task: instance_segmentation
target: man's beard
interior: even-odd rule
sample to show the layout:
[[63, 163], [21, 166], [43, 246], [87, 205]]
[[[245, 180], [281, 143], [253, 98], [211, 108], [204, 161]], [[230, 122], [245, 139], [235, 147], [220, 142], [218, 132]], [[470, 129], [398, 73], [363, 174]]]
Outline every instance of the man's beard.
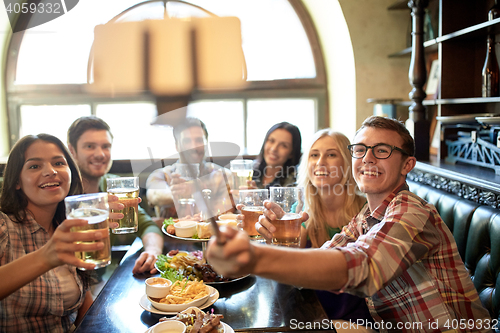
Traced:
[[83, 179], [84, 178], [90, 181], [96, 180], [100, 180], [100, 178], [104, 176], [109, 170], [111, 166], [112, 165], [108, 165], [105, 170], [104, 173], [98, 175], [87, 172], [84, 168], [80, 168], [80, 172]]
[[184, 163], [203, 163], [205, 157], [204, 153], [199, 153], [188, 150], [187, 151], [181, 152], [180, 155], [181, 159], [183, 162]]

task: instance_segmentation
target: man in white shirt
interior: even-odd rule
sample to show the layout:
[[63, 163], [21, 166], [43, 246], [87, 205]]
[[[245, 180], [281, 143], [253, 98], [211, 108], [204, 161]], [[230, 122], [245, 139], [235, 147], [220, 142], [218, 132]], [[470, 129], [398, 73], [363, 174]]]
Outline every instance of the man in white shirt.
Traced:
[[[152, 205], [162, 207], [175, 206], [178, 214], [181, 208], [179, 198], [192, 195], [198, 190], [210, 189], [210, 203], [212, 211], [215, 216], [234, 209], [230, 194], [230, 190], [233, 181], [231, 172], [227, 169], [213, 163], [205, 161], [205, 148], [208, 142], [208, 133], [205, 124], [198, 119], [187, 117], [183, 122], [175, 126], [173, 132], [176, 148], [179, 154], [179, 160], [173, 164], [156, 170], [148, 177], [146, 185], [148, 202]], [[196, 189], [179, 176], [179, 163], [186, 164], [199, 164], [199, 168], [198, 189]], [[195, 205], [192, 214], [199, 213], [200, 208]], [[179, 215], [185, 215], [185, 213], [180, 213]]]

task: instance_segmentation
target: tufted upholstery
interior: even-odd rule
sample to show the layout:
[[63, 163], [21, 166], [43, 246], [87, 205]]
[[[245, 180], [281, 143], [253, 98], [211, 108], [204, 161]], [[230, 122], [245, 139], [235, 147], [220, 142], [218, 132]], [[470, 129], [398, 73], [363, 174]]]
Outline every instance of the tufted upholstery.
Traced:
[[457, 244], [459, 252], [478, 292], [483, 305], [487, 308], [494, 319], [500, 319], [500, 216], [500, 210], [481, 205], [440, 190], [408, 180], [411, 191], [434, 205], [453, 234]]

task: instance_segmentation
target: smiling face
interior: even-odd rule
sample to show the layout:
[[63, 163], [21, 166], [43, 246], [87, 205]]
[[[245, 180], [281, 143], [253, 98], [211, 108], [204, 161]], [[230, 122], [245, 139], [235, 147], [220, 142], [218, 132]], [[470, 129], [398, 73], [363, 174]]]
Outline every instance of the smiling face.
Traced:
[[[406, 175], [415, 167], [416, 158], [404, 154], [399, 151], [394, 150], [389, 158], [385, 159], [377, 159], [373, 156], [373, 152], [370, 148], [364, 157], [359, 159], [353, 159], [353, 174], [359, 189], [367, 195], [367, 199], [372, 210], [376, 208], [386, 197], [405, 182]], [[401, 148], [403, 140], [397, 132], [390, 130], [367, 127], [360, 130], [355, 137], [353, 143], [356, 144], [360, 143], [369, 146], [373, 146], [382, 143]]]
[[264, 148], [264, 158], [266, 162], [267, 166], [276, 167], [283, 166], [289, 158], [291, 158], [293, 146], [293, 139], [291, 133], [284, 129], [280, 128], [272, 132], [268, 137], [265, 143]]
[[37, 207], [44, 207], [51, 206], [55, 209], [58, 203], [62, 201], [68, 195], [71, 184], [71, 172], [64, 154], [56, 144], [41, 140], [37, 140], [25, 151], [25, 160], [16, 189], [21, 189], [28, 199], [27, 210], [35, 211]]
[[308, 158], [308, 175], [311, 182], [316, 188], [332, 187], [342, 182], [343, 176], [345, 172], [350, 172], [350, 170], [344, 170], [344, 161], [337, 143], [331, 136], [324, 136], [316, 141], [312, 146]]
[[70, 146], [70, 151], [80, 170], [82, 177], [88, 179], [98, 179], [106, 174], [110, 169], [112, 164], [111, 153], [112, 139], [110, 133], [106, 130], [95, 130], [91, 129], [84, 132], [77, 141], [77, 147]]
[[205, 157], [205, 146], [207, 142], [204, 131], [201, 127], [197, 126], [193, 126], [188, 128], [187, 128], [180, 133], [179, 140], [176, 144], [177, 151], [183, 153], [181, 157], [181, 162], [186, 163], [202, 163]]

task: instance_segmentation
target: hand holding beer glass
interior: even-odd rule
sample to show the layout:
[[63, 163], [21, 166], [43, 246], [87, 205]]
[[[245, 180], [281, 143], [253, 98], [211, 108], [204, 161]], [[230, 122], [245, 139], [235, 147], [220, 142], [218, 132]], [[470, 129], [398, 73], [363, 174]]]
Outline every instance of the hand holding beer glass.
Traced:
[[[103, 249], [96, 251], [75, 252], [77, 258], [86, 262], [96, 264], [95, 269], [107, 266], [111, 263], [111, 250], [108, 226], [108, 218], [109, 214], [108, 197], [108, 193], [93, 193], [91, 194], [69, 196], [65, 198], [66, 214], [67, 219], [83, 219], [88, 221], [88, 225], [70, 228], [72, 232], [76, 232], [87, 233], [99, 231], [109, 235], [105, 238], [100, 240], [104, 243]], [[92, 241], [88, 243], [94, 243], [98, 241]], [[78, 267], [82, 270], [86, 270], [85, 269]]]
[[237, 190], [241, 188], [244, 189], [248, 188], [247, 181], [252, 181], [253, 171], [253, 160], [231, 160], [230, 163], [230, 169], [232, 173], [234, 181], [234, 189]]
[[282, 210], [279, 214], [275, 213], [277, 219], [269, 221], [274, 225], [276, 229], [272, 237], [272, 244], [290, 247], [300, 247], [301, 225], [301, 214], [304, 204], [304, 189], [301, 187], [272, 187], [269, 189], [270, 195], [270, 201], [277, 204]]
[[195, 200], [193, 197], [194, 188], [193, 183], [199, 176], [200, 167], [198, 163], [175, 163], [175, 170], [171, 176], [170, 182], [171, 190], [175, 200], [174, 201], [178, 217], [181, 218], [187, 216], [192, 216], [196, 213], [195, 208]]
[[253, 189], [251, 190], [240, 190], [239, 193], [240, 205], [241, 203], [240, 211], [244, 217], [243, 224], [243, 230], [249, 235], [251, 239], [261, 239], [260, 234], [256, 231], [255, 224], [259, 219], [260, 216], [263, 215], [264, 209], [264, 201], [269, 198], [269, 191], [266, 189]]
[[138, 177], [118, 177], [116, 178], [107, 178], [107, 192], [118, 197], [120, 203], [124, 205], [124, 209], [119, 211], [112, 210], [112, 212], [118, 212], [123, 213], [124, 217], [118, 220], [112, 222], [118, 222], [119, 226], [111, 231], [115, 234], [135, 233], [138, 229], [139, 182]]

